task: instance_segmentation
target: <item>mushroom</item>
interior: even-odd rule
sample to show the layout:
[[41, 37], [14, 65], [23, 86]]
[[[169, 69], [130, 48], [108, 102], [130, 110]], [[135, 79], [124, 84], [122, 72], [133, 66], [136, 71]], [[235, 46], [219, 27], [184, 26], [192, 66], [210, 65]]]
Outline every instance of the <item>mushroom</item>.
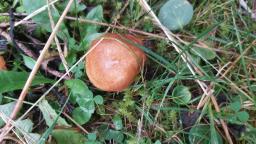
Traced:
[[[87, 55], [86, 60], [86, 72], [89, 79], [93, 85], [101, 90], [111, 92], [119, 92], [123, 90], [129, 86], [134, 80], [136, 76], [140, 71], [146, 59], [145, 53], [139, 48], [134, 45], [137, 44], [142, 45], [142, 40], [139, 39], [130, 34], [124, 35], [114, 34], [108, 33], [101, 36], [102, 40], [99, 44], [99, 39], [94, 40], [92, 43], [91, 48], [94, 47], [94, 49]], [[134, 44], [127, 42], [127, 40], [131, 40]]]
[[0, 71], [3, 70], [7, 69], [6, 68], [6, 64], [4, 59], [1, 55], [0, 57]]

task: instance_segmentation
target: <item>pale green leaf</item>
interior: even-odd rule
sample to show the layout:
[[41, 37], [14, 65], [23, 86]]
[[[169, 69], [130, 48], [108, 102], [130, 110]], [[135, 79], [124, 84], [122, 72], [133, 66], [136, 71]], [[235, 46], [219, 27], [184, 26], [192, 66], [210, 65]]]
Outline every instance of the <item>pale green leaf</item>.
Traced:
[[173, 101], [178, 104], [185, 104], [189, 103], [189, 102], [191, 99], [191, 94], [188, 87], [180, 85], [178, 86], [176, 86], [173, 91], [172, 94]]
[[123, 125], [121, 117], [119, 115], [115, 115], [112, 120], [116, 130], [121, 130], [123, 127]]
[[195, 47], [192, 52], [202, 58], [207, 60], [211, 60], [215, 58], [217, 56], [216, 52], [210, 49], [203, 48]]
[[72, 118], [73, 116], [74, 120], [80, 124], [84, 124], [89, 121], [92, 115], [92, 113], [87, 112], [82, 109], [81, 107], [78, 107], [74, 109], [72, 113]]
[[94, 102], [97, 104], [103, 104], [104, 101], [102, 96], [98, 95], [94, 97]]
[[[40, 110], [41, 110], [42, 113], [47, 125], [50, 127], [54, 122], [55, 120], [58, 116], [58, 114], [56, 112], [51, 106], [48, 102], [47, 100], [42, 100], [38, 105]], [[63, 118], [59, 117], [57, 121], [57, 125], [59, 126], [63, 126], [70, 127], [70, 126]]]
[[74, 130], [64, 129], [57, 129], [53, 130], [52, 134], [53, 138], [57, 141], [57, 144], [84, 144], [86, 140], [86, 137], [82, 134]]
[[32, 70], [36, 62], [33, 58], [27, 56], [22, 54], [23, 60], [26, 66], [27, 67]]
[[193, 14], [193, 8], [191, 4], [186, 0], [169, 0], [160, 8], [159, 15], [158, 14], [159, 19], [164, 26], [171, 30], [177, 30], [182, 28], [190, 22], [192, 18]]
[[[12, 103], [3, 104], [5, 105], [0, 105], [0, 113], [1, 113], [8, 117], [11, 115], [13, 109], [14, 109], [16, 102], [10, 102]], [[0, 127], [2, 127], [5, 123], [2, 119], [1, 117], [0, 119]]]

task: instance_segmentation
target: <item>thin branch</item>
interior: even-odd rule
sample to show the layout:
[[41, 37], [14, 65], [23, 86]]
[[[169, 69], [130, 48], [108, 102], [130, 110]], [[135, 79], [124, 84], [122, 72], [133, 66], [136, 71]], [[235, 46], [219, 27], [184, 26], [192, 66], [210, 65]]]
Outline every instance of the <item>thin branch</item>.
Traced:
[[[60, 43], [57, 36], [56, 35], [54, 39], [57, 47], [57, 49], [59, 53], [60, 58], [64, 67], [66, 72], [68, 71], [67, 61], [66, 61], [62, 51], [61, 48]], [[46, 0], [48, 5], [48, 14], [52, 30], [54, 29], [55, 25], [51, 12], [50, 6], [49, 4], [49, 0]], [[70, 73], [68, 73], [69, 78], [70, 77]]]

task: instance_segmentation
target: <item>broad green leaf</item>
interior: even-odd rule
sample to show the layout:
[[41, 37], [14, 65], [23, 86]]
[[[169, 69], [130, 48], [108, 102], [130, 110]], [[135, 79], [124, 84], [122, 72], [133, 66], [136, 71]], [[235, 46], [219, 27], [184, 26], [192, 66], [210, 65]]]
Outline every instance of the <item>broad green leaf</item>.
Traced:
[[124, 134], [120, 131], [109, 129], [106, 134], [105, 137], [106, 140], [113, 140], [117, 142], [118, 143], [122, 143], [124, 138]]
[[85, 36], [83, 40], [81, 42], [79, 46], [79, 49], [77, 50], [82, 51], [87, 50], [91, 44], [92, 41], [96, 39], [102, 35], [102, 33], [95, 33], [91, 34], [87, 36]]
[[189, 102], [191, 99], [191, 94], [188, 87], [180, 85], [178, 86], [176, 86], [173, 91], [172, 93], [172, 97], [174, 102], [181, 105], [189, 103]]
[[[70, 89], [71, 93], [71, 98], [70, 100], [74, 103], [78, 102], [80, 103], [87, 102], [93, 100], [93, 93], [92, 93], [84, 82], [78, 79], [71, 79], [73, 80], [69, 80], [65, 81], [66, 86]], [[80, 100], [84, 99], [83, 100], [83, 101]]]
[[22, 130], [24, 132], [32, 132], [33, 124], [33, 123], [30, 119], [26, 119], [24, 120], [20, 120], [15, 122], [15, 126], [19, 128], [18, 131], [19, 129]]
[[78, 103], [80, 108], [85, 112], [88, 113], [94, 113], [95, 109], [95, 105], [93, 100], [87, 102], [86, 103], [84, 99], [79, 100], [81, 101], [80, 104]]
[[30, 57], [27, 56], [22, 54], [23, 60], [26, 66], [27, 67], [32, 70], [36, 62], [35, 60]]
[[[29, 75], [29, 73], [25, 72], [7, 71], [0, 71], [0, 84], [5, 84], [0, 86], [0, 93], [2, 93], [17, 90], [22, 89]], [[54, 81], [39, 75], [36, 75], [32, 83], [32, 86], [48, 83], [52, 83]]]
[[22, 120], [16, 121], [15, 126], [19, 128], [19, 130], [18, 128], [19, 133], [23, 135], [25, 139], [27, 144], [33, 144], [37, 142], [40, 138], [41, 136], [39, 134], [35, 133], [31, 133], [32, 131], [33, 125], [34, 125], [32, 121], [29, 119], [24, 119], [26, 120]]
[[158, 140], [153, 144], [161, 144], [161, 142], [162, 141]]
[[[53, 124], [55, 120], [58, 116], [58, 115], [48, 102], [48, 101], [44, 99], [45, 100], [40, 101], [39, 105], [38, 103], [39, 108], [41, 111], [46, 122], [46, 123], [49, 127]], [[59, 126], [63, 126], [70, 127], [70, 126], [63, 118], [59, 117], [57, 121], [57, 125]]]
[[238, 101], [231, 103], [228, 105], [228, 109], [229, 108], [235, 112], [238, 112], [241, 108], [241, 103]]
[[57, 129], [53, 130], [52, 134], [53, 138], [57, 141], [57, 144], [84, 144], [86, 141], [86, 139], [84, 135], [74, 130], [64, 129]]
[[191, 4], [186, 0], [169, 0], [160, 8], [159, 15], [158, 14], [159, 19], [164, 26], [171, 30], [177, 30], [182, 28], [190, 22], [193, 16], [193, 8]]
[[80, 124], [84, 124], [90, 120], [92, 113], [94, 113], [95, 109], [95, 105], [94, 101], [93, 94], [89, 89], [86, 84], [82, 81], [78, 79], [72, 79], [74, 80], [69, 80], [65, 81], [66, 86], [70, 89], [71, 95], [70, 97], [72, 102], [75, 104], [76, 103], [80, 106], [76, 108], [75, 108], [73, 112], [72, 113], [72, 117]]
[[119, 115], [115, 115], [112, 120], [116, 130], [121, 130], [123, 127], [123, 125], [121, 117]]
[[[197, 125], [192, 128], [191, 129], [189, 132], [189, 142], [192, 144], [198, 144], [196, 143], [205, 144], [209, 144], [211, 143], [210, 139], [211, 135], [210, 126], [206, 125]], [[217, 141], [216, 144], [222, 144], [223, 142], [221, 137], [218, 132], [217, 135], [217, 139], [216, 137]]]
[[88, 140], [93, 141], [95, 141], [97, 137], [96, 133], [88, 133], [87, 136]]
[[215, 51], [209, 49], [196, 47], [194, 48], [193, 49], [192, 53], [196, 54], [194, 55], [198, 55], [198, 56], [203, 58], [207, 60], [211, 60], [215, 58], [217, 55]]
[[78, 107], [74, 109], [72, 113], [72, 117], [73, 117], [75, 121], [82, 125], [83, 124], [84, 124], [89, 121], [92, 115], [91, 113], [87, 112], [86, 112], [80, 107]]
[[[0, 112], [4, 114], [5, 116], [9, 117], [11, 115], [12, 111], [14, 108], [16, 103], [14, 102], [10, 102], [12, 103], [3, 104], [5, 105], [0, 105]], [[2, 127], [5, 123], [2, 119], [1, 117], [0, 119], [0, 127]]]
[[236, 113], [238, 120], [239, 120], [244, 123], [245, 121], [246, 123], [249, 119], [249, 115], [246, 111], [243, 111]]
[[[31, 14], [32, 13], [38, 9], [48, 4], [46, 0], [38, 0], [40, 1], [34, 0], [22, 0], [22, 5], [27, 14]], [[46, 9], [46, 10], [35, 16], [31, 19], [45, 29], [48, 32], [52, 32], [50, 22], [48, 14], [48, 9]], [[60, 31], [56, 34], [61, 37], [60, 38], [64, 40], [70, 37], [67, 29], [63, 22], [60, 27], [61, 31]], [[51, 7], [51, 13], [56, 25], [56, 23], [60, 16], [59, 12], [55, 9]]]
[[34, 144], [38, 142], [41, 136], [39, 134], [35, 133], [26, 133], [28, 134], [24, 135], [25, 141], [26, 139], [26, 144]]
[[104, 101], [102, 96], [98, 95], [94, 97], [94, 102], [97, 104], [103, 104]]
[[[84, 9], [85, 11], [86, 6], [79, 0], [74, 0], [74, 1], [71, 6], [69, 11], [70, 11], [71, 14], [75, 14], [83, 11]], [[60, 6], [63, 11], [68, 3], [68, 1], [64, 1]]]
[[[88, 49], [92, 41], [101, 35], [103, 34], [97, 32], [99, 31], [100, 26], [91, 24], [84, 24], [79, 26], [81, 37], [83, 37], [83, 39], [79, 45], [78, 50], [79, 51], [83, 51]], [[103, 9], [101, 5], [98, 5], [98, 6], [94, 8], [87, 14], [86, 19], [89, 19], [95, 21], [102, 22], [103, 20]]]
[[[100, 22], [103, 20], [103, 9], [101, 5], [99, 5], [95, 7], [87, 14], [86, 18], [92, 20]], [[90, 24], [86, 29], [86, 33], [87, 35], [92, 34], [97, 32], [100, 27], [100, 26], [92, 24]]]

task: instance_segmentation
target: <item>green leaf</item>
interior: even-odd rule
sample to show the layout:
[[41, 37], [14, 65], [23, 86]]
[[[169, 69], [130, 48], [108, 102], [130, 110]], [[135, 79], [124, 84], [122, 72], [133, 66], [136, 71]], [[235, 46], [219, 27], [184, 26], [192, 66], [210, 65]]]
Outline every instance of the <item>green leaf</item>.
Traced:
[[28, 133], [25, 135], [24, 136], [27, 143], [28, 144], [34, 144], [38, 142], [41, 136], [39, 134], [35, 133]]
[[[37, 15], [32, 18], [32, 20], [38, 24], [48, 32], [52, 32], [50, 22], [48, 14], [48, 10], [47, 7], [44, 11]], [[31, 14], [32, 13], [38, 9], [48, 4], [46, 2], [45, 0], [36, 1], [34, 0], [21, 0], [23, 1], [22, 5], [27, 14]], [[60, 30], [57, 34], [60, 38], [64, 40], [64, 39], [68, 39], [70, 37], [67, 29], [63, 22], [60, 27], [61, 31]], [[59, 12], [55, 9], [51, 7], [51, 13], [55, 23], [56, 24], [60, 16]]]
[[203, 48], [195, 47], [192, 52], [193, 53], [196, 55], [198, 55], [203, 58], [207, 60], [211, 60], [215, 58], [217, 55], [215, 51], [209, 49]]
[[88, 133], [87, 138], [89, 139], [87, 140], [94, 141], [95, 141], [97, 137], [96, 133]]
[[[101, 22], [103, 19], [103, 9], [101, 5], [99, 5], [95, 7], [87, 14], [86, 18], [91, 20]], [[87, 35], [97, 32], [100, 27], [100, 26], [92, 24], [90, 26], [86, 28]]]
[[178, 86], [176, 86], [173, 91], [172, 93], [173, 101], [176, 103], [181, 105], [189, 103], [189, 102], [191, 99], [191, 94], [188, 87], [180, 85]]
[[109, 129], [105, 136], [105, 139], [108, 140], [113, 140], [119, 143], [122, 143], [124, 138], [124, 136], [122, 132], [110, 129]]
[[65, 81], [65, 83], [70, 90], [71, 92], [71, 97], [70, 95], [71, 100], [74, 104], [76, 103], [80, 106], [76, 108], [75, 108], [73, 112], [72, 113], [72, 117], [80, 124], [84, 124], [90, 120], [92, 113], [94, 113], [95, 109], [94, 99], [93, 97], [93, 93], [92, 93], [84, 82], [78, 79], [72, 79], [74, 80], [69, 80]]
[[159, 15], [158, 14], [159, 19], [164, 26], [171, 30], [177, 30], [182, 28], [190, 22], [193, 16], [193, 8], [191, 4], [186, 0], [169, 0], [160, 8]]
[[247, 122], [249, 119], [249, 115], [246, 111], [243, 111], [239, 112], [236, 114], [239, 121], [240, 120], [242, 122]]
[[88, 49], [91, 44], [92, 41], [96, 39], [102, 35], [102, 33], [94, 33], [89, 35], [84, 37], [84, 38], [81, 42], [79, 46], [78, 52], [79, 51], [83, 51]]
[[[79, 0], [74, 0], [74, 1], [71, 6], [69, 11], [71, 14], [75, 14], [80, 12], [84, 10], [85, 10], [86, 6]], [[64, 1], [60, 6], [63, 11], [68, 3], [68, 1]]]
[[103, 104], [104, 101], [102, 96], [98, 95], [94, 97], [94, 102], [97, 104]]
[[71, 101], [74, 103], [79, 102], [77, 103], [82, 103], [81, 100], [82, 99], [83, 99], [85, 103], [86, 102], [93, 100], [93, 93], [92, 93], [84, 82], [78, 79], [72, 79], [74, 80], [69, 80], [65, 81], [66, 86], [71, 90]]
[[[193, 127], [189, 132], [189, 142], [192, 144], [198, 144], [196, 143], [205, 144], [210, 144], [211, 142], [209, 138], [211, 137], [211, 135], [210, 126], [206, 125], [197, 125]], [[217, 141], [214, 143], [218, 144], [222, 144], [223, 142], [221, 136], [216, 131]]]
[[[22, 89], [29, 75], [29, 73], [24, 72], [6, 71], [0, 71], [0, 83], [4, 83], [4, 85], [1, 85], [0, 88], [0, 93], [8, 92], [10, 91]], [[32, 86], [48, 83], [52, 83], [53, 81], [42, 76], [38, 75], [36, 75], [32, 83]]]
[[[12, 111], [14, 108], [16, 103], [14, 102], [10, 102], [12, 103], [3, 104], [5, 105], [0, 105], [0, 112], [4, 114], [5, 116], [9, 117], [11, 115]], [[1, 117], [0, 119], [0, 127], [2, 127], [5, 123], [2, 119]]]
[[36, 62], [33, 58], [27, 56], [22, 54], [23, 60], [25, 64], [28, 68], [32, 70]]
[[[38, 103], [39, 108], [41, 111], [46, 122], [46, 123], [49, 127], [53, 124], [55, 120], [58, 116], [58, 115], [48, 102], [48, 101], [44, 99], [45, 100], [40, 101], [39, 105]], [[59, 126], [63, 126], [70, 127], [70, 126], [63, 118], [59, 117], [57, 121], [57, 125]]]
[[158, 140], [153, 144], [161, 144], [161, 142], [162, 141]]
[[237, 102], [230, 103], [228, 107], [229, 108], [235, 112], [238, 112], [241, 108], [241, 103], [239, 101], [235, 101]]
[[121, 130], [123, 127], [122, 120], [120, 116], [119, 115], [115, 115], [112, 120], [116, 130]]
[[82, 144], [86, 142], [86, 140], [85, 136], [78, 132], [73, 130], [65, 129], [56, 129], [54, 130], [53, 130], [52, 134], [53, 138], [57, 141], [57, 144]]
[[20, 120], [15, 122], [15, 126], [22, 130], [24, 132], [28, 132], [26, 133], [31, 132], [32, 132], [33, 124], [33, 123], [30, 119], [26, 119], [24, 120]]
[[78, 107], [74, 109], [72, 113], [72, 117], [73, 117], [75, 121], [82, 125], [83, 124], [84, 124], [89, 121], [92, 115], [92, 113], [86, 112], [80, 107]]
[[29, 119], [24, 119], [26, 120], [22, 120], [16, 121], [15, 126], [19, 128], [19, 130], [18, 128], [19, 133], [23, 135], [27, 143], [28, 144], [33, 144], [37, 142], [40, 138], [41, 136], [39, 134], [35, 133], [31, 133], [33, 128], [33, 124], [34, 125], [32, 121]]

